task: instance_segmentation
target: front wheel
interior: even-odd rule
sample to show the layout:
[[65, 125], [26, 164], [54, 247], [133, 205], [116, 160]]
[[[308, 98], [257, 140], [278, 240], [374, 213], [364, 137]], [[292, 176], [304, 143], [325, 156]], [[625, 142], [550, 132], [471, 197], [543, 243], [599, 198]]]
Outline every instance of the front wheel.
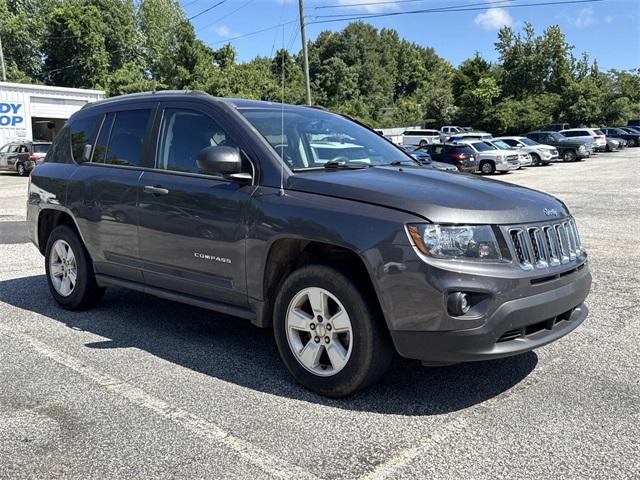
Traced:
[[424, 148], [425, 147], [428, 145], [428, 142], [424, 140], [422, 140], [419, 142], [419, 146]]
[[106, 290], [97, 285], [91, 260], [78, 235], [74, 230], [65, 225], [60, 225], [54, 229], [48, 239], [45, 251], [45, 268], [49, 289], [56, 302], [65, 309], [74, 310], [91, 307], [99, 303]]
[[489, 175], [494, 174], [496, 170], [495, 168], [495, 164], [493, 162], [485, 161], [480, 164], [480, 169], [482, 174]]
[[28, 173], [24, 165], [25, 164], [21, 162], [16, 165], [16, 170], [17, 174], [21, 177], [27, 176]]
[[572, 162], [576, 160], [577, 158], [577, 156], [575, 152], [571, 150], [568, 150], [564, 152], [563, 157], [563, 161], [568, 162]]
[[638, 142], [634, 139], [630, 139], [628, 143], [629, 148], [630, 147], [634, 147], [638, 145]]
[[535, 153], [531, 153], [532, 159], [532, 166], [537, 166], [541, 165], [541, 160], [539, 155]]
[[317, 393], [331, 397], [342, 397], [355, 393], [376, 381], [385, 373], [393, 355], [393, 348], [378, 305], [369, 300], [374, 293], [360, 281], [330, 267], [321, 265], [310, 265], [296, 270], [284, 281], [276, 300], [274, 312], [274, 332], [278, 350], [288, 370], [299, 383]]

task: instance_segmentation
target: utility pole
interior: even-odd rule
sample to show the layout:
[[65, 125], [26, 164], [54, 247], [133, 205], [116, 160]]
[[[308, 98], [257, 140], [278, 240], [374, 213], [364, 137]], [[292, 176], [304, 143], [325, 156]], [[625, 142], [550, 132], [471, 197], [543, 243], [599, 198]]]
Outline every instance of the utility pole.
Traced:
[[6, 71], [4, 57], [2, 44], [1, 37], [0, 38], [0, 60], [2, 72], [2, 81], [6, 83]]
[[305, 26], [304, 11], [303, 0], [299, 0], [299, 13], [301, 33], [302, 48], [305, 79], [305, 97], [307, 105], [311, 105], [311, 97], [310, 82], [309, 69], [308, 56]]

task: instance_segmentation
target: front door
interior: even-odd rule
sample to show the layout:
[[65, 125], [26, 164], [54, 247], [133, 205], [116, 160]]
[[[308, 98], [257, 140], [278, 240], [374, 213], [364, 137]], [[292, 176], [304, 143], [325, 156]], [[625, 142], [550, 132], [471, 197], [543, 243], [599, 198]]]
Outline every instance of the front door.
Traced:
[[234, 305], [246, 305], [245, 250], [247, 228], [245, 220], [250, 208], [252, 188], [218, 176], [204, 174], [197, 168], [196, 157], [203, 148], [216, 145], [239, 146], [214, 119], [215, 111], [201, 110], [193, 104], [172, 103], [164, 106], [159, 114], [158, 136], [155, 169], [145, 171], [141, 177], [139, 187], [139, 245], [145, 283], [151, 286], [175, 291]]

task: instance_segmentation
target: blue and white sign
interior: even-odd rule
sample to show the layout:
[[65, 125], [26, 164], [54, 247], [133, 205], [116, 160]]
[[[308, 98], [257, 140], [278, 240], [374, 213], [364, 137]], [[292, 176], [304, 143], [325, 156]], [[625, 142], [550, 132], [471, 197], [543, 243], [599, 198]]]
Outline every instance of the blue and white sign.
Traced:
[[0, 127], [5, 127], [24, 128], [25, 123], [24, 114], [24, 103], [0, 102]]

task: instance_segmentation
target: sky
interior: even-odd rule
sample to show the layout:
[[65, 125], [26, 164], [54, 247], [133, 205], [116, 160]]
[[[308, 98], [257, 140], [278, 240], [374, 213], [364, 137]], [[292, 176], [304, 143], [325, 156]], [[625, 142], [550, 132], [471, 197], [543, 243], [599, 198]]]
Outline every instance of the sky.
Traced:
[[[322, 15], [361, 15], [404, 12], [455, 6], [474, 10], [447, 12], [416, 13], [376, 18], [365, 20], [379, 28], [386, 27], [396, 29], [401, 37], [426, 47], [433, 47], [436, 53], [456, 66], [462, 61], [478, 52], [488, 60], [497, 60], [494, 45], [499, 27], [509, 25], [519, 32], [524, 22], [530, 22], [538, 34], [550, 25], [558, 24], [566, 36], [568, 42], [576, 47], [573, 53], [577, 56], [586, 51], [592, 59], [597, 59], [602, 70], [640, 68], [640, 0], [605, 0], [588, 3], [523, 7], [517, 8], [518, 4], [545, 3], [559, 0], [399, 0], [305, 0], [305, 12], [308, 39], [313, 40], [323, 30], [340, 30], [347, 25], [346, 21], [318, 24], [312, 22], [328, 19], [318, 17]], [[187, 17], [191, 17], [197, 37], [213, 48], [218, 48], [228, 41], [235, 47], [238, 61], [247, 61], [258, 55], [269, 56], [284, 45], [294, 53], [301, 49], [298, 18], [298, 0], [180, 0]], [[240, 38], [236, 38], [264, 29], [268, 30]], [[288, 24], [274, 29], [270, 28], [283, 23]]]

